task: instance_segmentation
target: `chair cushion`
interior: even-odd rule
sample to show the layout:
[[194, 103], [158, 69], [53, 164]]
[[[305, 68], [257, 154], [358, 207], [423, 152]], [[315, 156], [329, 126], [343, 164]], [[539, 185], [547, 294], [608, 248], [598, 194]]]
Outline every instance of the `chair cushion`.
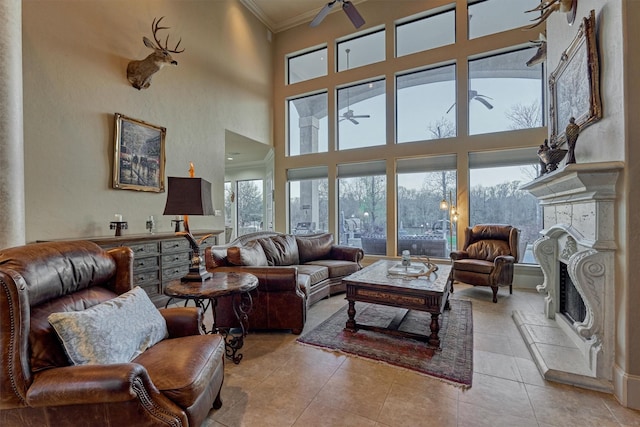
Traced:
[[268, 262], [264, 251], [261, 245], [256, 241], [251, 241], [242, 246], [235, 246], [227, 248], [227, 260], [231, 265], [242, 266], [267, 266]]
[[489, 275], [492, 271], [494, 267], [494, 263], [489, 261], [482, 260], [476, 259], [462, 259], [460, 260], [456, 260], [453, 265], [454, 271], [465, 271], [469, 272]]
[[135, 288], [117, 297], [84, 310], [49, 314], [48, 319], [61, 340], [70, 362], [76, 365], [125, 363], [129, 362], [147, 349], [168, 336], [167, 323], [141, 287]]
[[298, 270], [298, 275], [302, 274], [310, 276], [310, 285], [312, 286], [324, 280], [328, 279], [329, 275], [329, 271], [328, 267], [311, 265], [307, 264], [308, 265], [297, 265], [296, 267]]
[[511, 253], [508, 241], [500, 240], [488, 239], [490, 240], [482, 240], [469, 245], [466, 250], [470, 258], [480, 259], [493, 262], [496, 257], [503, 255], [510, 255]]
[[219, 334], [210, 335], [196, 335], [164, 340], [150, 348], [132, 361], [145, 367], [154, 385], [167, 397], [183, 408], [191, 407], [207, 387], [217, 370], [223, 368], [224, 342]]
[[310, 261], [321, 259], [328, 258], [330, 254], [334, 240], [332, 234], [327, 233], [316, 237], [306, 237], [296, 236], [296, 240], [298, 248], [300, 263], [304, 264]]
[[287, 266], [299, 264], [299, 254], [295, 236], [291, 235], [278, 235], [265, 238], [261, 238], [257, 240], [262, 246], [268, 262], [268, 265], [273, 266]]
[[335, 260], [324, 259], [326, 260], [322, 260], [310, 261], [305, 265], [310, 265], [323, 266], [328, 268], [328, 277], [333, 278], [344, 277], [356, 272], [361, 268], [356, 262], [349, 261]]

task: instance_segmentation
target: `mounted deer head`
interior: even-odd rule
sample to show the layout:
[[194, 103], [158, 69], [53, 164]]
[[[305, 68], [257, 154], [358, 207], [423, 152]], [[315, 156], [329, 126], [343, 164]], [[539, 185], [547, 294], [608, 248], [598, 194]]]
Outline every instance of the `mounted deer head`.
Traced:
[[568, 14], [567, 19], [570, 25], [574, 22], [577, 6], [577, 0], [541, 0], [540, 5], [533, 9], [525, 12], [525, 13], [534, 12], [538, 12], [542, 13], [540, 17], [530, 20], [533, 21], [537, 21], [532, 25], [525, 28], [529, 29], [534, 28], [546, 21], [553, 12], [560, 11]]
[[546, 61], [547, 45], [546, 38], [544, 34], [540, 33], [538, 40], [530, 40], [531, 43], [538, 48], [536, 52], [533, 57], [526, 62], [526, 66], [530, 67], [539, 63]]
[[166, 36], [164, 47], [158, 38], [157, 34], [159, 30], [167, 30], [171, 27], [160, 27], [160, 23], [164, 17], [157, 20], [154, 18], [152, 25], [152, 31], [155, 42], [155, 44], [146, 37], [143, 37], [143, 41], [146, 46], [154, 51], [143, 60], [136, 60], [129, 62], [127, 69], [127, 79], [131, 82], [132, 86], [139, 90], [148, 88], [151, 83], [152, 76], [164, 66], [169, 64], [172, 65], [177, 65], [177, 61], [175, 61], [169, 53], [181, 53], [186, 49], [178, 50], [181, 40], [179, 40], [174, 49], [169, 49], [168, 46], [169, 35]]

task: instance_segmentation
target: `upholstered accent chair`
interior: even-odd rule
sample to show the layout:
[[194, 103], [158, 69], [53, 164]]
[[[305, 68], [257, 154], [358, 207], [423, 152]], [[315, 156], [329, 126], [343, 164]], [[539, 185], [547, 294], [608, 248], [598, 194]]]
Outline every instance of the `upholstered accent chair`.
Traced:
[[[201, 333], [202, 311], [194, 306], [158, 310], [141, 287], [132, 288], [133, 251], [125, 246], [107, 251], [88, 241], [66, 241], [34, 244], [0, 250], [0, 425], [9, 427], [20, 426], [200, 426], [213, 406], [219, 409], [224, 370], [224, 343], [220, 335], [205, 335]], [[132, 350], [126, 346], [137, 334]], [[99, 333], [92, 333], [94, 327], [102, 327]]]
[[467, 227], [465, 231], [465, 242], [462, 250], [451, 252], [450, 256], [452, 260], [451, 279], [452, 292], [454, 280], [475, 286], [486, 286], [491, 287], [493, 294], [493, 302], [497, 303], [497, 294], [499, 286], [509, 286], [509, 291], [512, 295], [512, 288], [514, 265], [518, 260], [518, 244], [519, 234], [517, 229], [509, 225], [493, 224], [479, 224], [472, 227]]

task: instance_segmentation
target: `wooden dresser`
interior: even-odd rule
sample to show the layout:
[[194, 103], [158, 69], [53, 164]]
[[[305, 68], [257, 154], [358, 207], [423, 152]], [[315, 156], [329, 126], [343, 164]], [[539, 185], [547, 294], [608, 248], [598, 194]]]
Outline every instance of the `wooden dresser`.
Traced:
[[[96, 243], [106, 249], [121, 246], [129, 246], [134, 252], [133, 277], [134, 285], [139, 286], [145, 290], [157, 307], [163, 307], [168, 299], [164, 294], [165, 287], [171, 280], [178, 279], [187, 274], [190, 265], [191, 251], [189, 243], [187, 239], [172, 232], [165, 233], [127, 235], [112, 237], [89, 238], [85, 239]], [[204, 255], [204, 247], [218, 244], [218, 235], [225, 230], [197, 230], [191, 233], [198, 239], [208, 234], [213, 234], [203, 241], [201, 254]]]

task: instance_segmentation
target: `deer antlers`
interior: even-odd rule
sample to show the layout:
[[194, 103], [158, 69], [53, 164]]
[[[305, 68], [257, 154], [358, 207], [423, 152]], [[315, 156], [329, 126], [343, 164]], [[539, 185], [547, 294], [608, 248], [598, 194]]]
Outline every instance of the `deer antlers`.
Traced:
[[179, 51], [177, 50], [181, 42], [181, 37], [173, 50], [168, 49], [169, 34], [167, 34], [165, 41], [165, 45], [163, 46], [157, 36], [157, 32], [160, 30], [167, 30], [171, 27], [159, 27], [160, 23], [164, 17], [164, 16], [156, 21], [155, 17], [152, 24], [152, 31], [154, 39], [158, 47], [163, 50], [168, 52], [175, 53], [180, 53], [184, 51], [184, 48]]
[[560, 11], [568, 14], [567, 19], [570, 25], [574, 22], [577, 6], [577, 0], [541, 0], [541, 3], [535, 8], [524, 12], [526, 13], [539, 11], [543, 14], [540, 17], [532, 19], [531, 21], [537, 21], [532, 25], [525, 28], [527, 29], [531, 29], [536, 27], [546, 21], [553, 12]]

